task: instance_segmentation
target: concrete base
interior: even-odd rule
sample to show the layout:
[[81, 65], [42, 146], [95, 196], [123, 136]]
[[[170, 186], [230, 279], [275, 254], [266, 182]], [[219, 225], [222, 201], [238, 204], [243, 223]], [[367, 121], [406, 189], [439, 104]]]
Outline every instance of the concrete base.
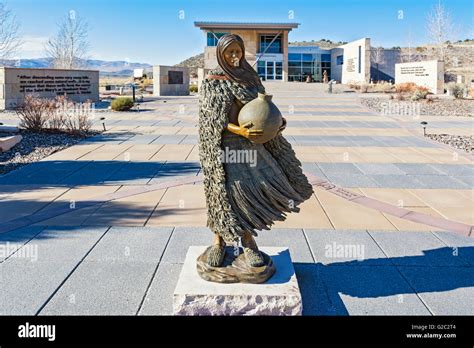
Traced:
[[20, 135], [16, 135], [14, 136], [4, 137], [0, 138], [0, 152], [5, 152], [9, 150], [14, 146], [19, 143], [22, 139], [22, 136]]
[[260, 248], [272, 258], [276, 268], [276, 273], [264, 284], [247, 284], [241, 283], [225, 284], [206, 281], [199, 277], [196, 267], [196, 260], [205, 250], [207, 246], [191, 246], [188, 251], [173, 297], [173, 315], [302, 315], [302, 299], [288, 248], [276, 247]]

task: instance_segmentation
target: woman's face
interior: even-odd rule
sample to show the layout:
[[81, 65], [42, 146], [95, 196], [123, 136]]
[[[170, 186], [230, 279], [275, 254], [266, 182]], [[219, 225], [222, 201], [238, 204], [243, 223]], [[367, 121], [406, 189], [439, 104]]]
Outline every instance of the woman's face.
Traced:
[[239, 67], [240, 61], [243, 55], [243, 54], [242, 50], [237, 42], [232, 42], [224, 51], [224, 58], [226, 62], [229, 66], [235, 67]]

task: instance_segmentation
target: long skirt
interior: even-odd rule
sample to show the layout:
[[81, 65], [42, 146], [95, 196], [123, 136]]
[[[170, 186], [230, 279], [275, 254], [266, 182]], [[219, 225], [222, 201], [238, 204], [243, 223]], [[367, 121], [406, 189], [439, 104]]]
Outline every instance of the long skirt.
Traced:
[[261, 230], [268, 230], [275, 221], [283, 221], [286, 217], [286, 213], [299, 211], [298, 205], [304, 200], [292, 186], [276, 160], [265, 148], [263, 144], [256, 144], [241, 136], [225, 131], [222, 138], [222, 158], [226, 175], [226, 190], [232, 210], [236, 216], [241, 228], [246, 231]]

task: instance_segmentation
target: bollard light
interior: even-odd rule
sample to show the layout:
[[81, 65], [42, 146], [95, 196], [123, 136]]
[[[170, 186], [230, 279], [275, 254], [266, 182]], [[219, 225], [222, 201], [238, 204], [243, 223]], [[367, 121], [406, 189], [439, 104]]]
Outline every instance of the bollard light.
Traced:
[[428, 123], [426, 121], [422, 121], [420, 124], [422, 125], [423, 129], [423, 135], [426, 136], [426, 127]]
[[101, 117], [100, 119], [103, 126], [103, 130], [106, 131], [105, 121], [105, 117]]

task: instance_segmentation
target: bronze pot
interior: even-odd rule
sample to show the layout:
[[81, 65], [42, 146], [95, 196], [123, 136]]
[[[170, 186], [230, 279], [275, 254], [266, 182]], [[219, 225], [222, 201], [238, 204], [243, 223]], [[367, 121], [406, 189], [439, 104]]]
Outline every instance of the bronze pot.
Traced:
[[262, 144], [267, 142], [275, 137], [283, 123], [283, 121], [281, 113], [277, 107], [272, 101], [272, 95], [269, 95], [258, 93], [258, 97], [253, 100], [242, 107], [239, 114], [238, 119], [239, 125], [242, 126], [251, 121], [253, 125], [250, 129], [263, 130], [263, 134], [251, 142]]

